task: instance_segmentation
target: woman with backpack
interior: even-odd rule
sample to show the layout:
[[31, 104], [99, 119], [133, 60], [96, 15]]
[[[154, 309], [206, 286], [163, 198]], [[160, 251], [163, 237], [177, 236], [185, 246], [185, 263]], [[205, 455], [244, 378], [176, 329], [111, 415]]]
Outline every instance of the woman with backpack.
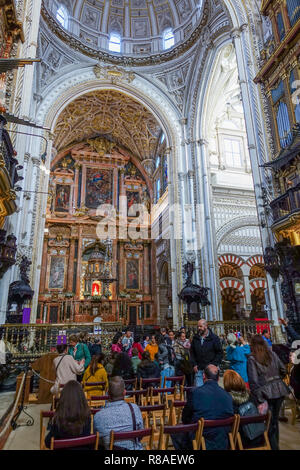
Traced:
[[185, 383], [188, 387], [193, 385], [193, 368], [190, 362], [190, 349], [191, 345], [190, 341], [186, 337], [185, 331], [182, 327], [176, 338], [175, 343], [173, 348], [175, 356], [175, 372], [176, 376], [180, 376], [185, 375]]
[[[232, 396], [234, 413], [243, 416], [250, 416], [258, 415], [259, 413], [257, 408], [250, 398], [250, 393], [246, 386], [245, 382], [239, 374], [233, 370], [228, 369], [224, 373], [223, 379], [224, 389]], [[256, 423], [244, 426], [240, 430], [242, 442], [244, 448], [251, 447], [255, 447], [259, 445], [262, 439], [262, 436], [264, 432], [264, 423]]]
[[269, 432], [269, 439], [272, 450], [279, 450], [279, 426], [278, 422], [280, 409], [284, 399], [289, 393], [289, 389], [282, 380], [286, 375], [286, 368], [280, 360], [278, 356], [272, 351], [264, 340], [261, 335], [254, 335], [251, 340], [251, 354], [248, 359], [248, 363], [247, 368], [249, 383], [251, 394], [257, 406], [260, 413], [264, 415], [267, 405], [272, 414]]

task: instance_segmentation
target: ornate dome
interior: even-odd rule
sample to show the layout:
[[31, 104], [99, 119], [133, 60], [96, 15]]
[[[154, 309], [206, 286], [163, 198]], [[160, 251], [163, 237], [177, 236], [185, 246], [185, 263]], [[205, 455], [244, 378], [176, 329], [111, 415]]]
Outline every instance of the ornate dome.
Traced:
[[[200, 30], [205, 23], [208, 11], [205, 0], [43, 0], [43, 9], [44, 17], [62, 38], [70, 37], [75, 40], [93, 50], [104, 51], [110, 55], [122, 57], [126, 56], [141, 57], [158, 54], [165, 53], [167, 58], [173, 56], [172, 52], [179, 46], [195, 38], [195, 31]], [[120, 46], [113, 45], [120, 40]]]

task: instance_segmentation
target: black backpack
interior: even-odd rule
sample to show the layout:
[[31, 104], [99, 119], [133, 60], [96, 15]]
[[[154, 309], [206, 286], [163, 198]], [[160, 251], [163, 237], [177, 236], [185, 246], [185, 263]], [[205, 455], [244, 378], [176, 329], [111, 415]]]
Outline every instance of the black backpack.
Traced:
[[[265, 426], [264, 423], [255, 423], [251, 424], [247, 424], [242, 427], [242, 432], [244, 436], [248, 439], [252, 441], [253, 440], [260, 436], [262, 436], [265, 430]], [[249, 401], [239, 406], [239, 413], [241, 417], [244, 416], [257, 416], [259, 413], [257, 407], [250, 401]]]
[[168, 361], [169, 365], [175, 366], [173, 365], [175, 365], [175, 361], [176, 355], [175, 355], [173, 347], [167, 344], [166, 344], [168, 352]]

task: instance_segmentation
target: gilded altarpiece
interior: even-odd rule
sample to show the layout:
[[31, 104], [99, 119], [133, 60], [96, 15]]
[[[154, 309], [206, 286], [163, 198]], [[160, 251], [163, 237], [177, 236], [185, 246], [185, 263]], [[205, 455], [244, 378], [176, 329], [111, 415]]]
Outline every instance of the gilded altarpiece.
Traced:
[[[121, 321], [125, 324], [156, 324], [155, 285], [153, 261], [155, 257], [153, 244], [150, 237], [151, 231], [147, 224], [151, 207], [152, 193], [151, 181], [139, 160], [126, 151], [119, 148], [104, 138], [98, 138], [74, 146], [58, 154], [52, 163], [46, 221], [39, 298], [38, 322], [73, 322], [91, 322], [100, 317], [103, 322]], [[108, 212], [115, 215], [115, 230], [109, 234], [110, 242], [100, 237]]]

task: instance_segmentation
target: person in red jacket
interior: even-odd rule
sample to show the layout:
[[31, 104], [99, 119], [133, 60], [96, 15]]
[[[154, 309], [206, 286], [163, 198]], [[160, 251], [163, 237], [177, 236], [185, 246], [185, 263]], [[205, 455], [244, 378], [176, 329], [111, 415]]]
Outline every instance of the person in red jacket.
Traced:
[[132, 346], [132, 348], [136, 348], [138, 351], [138, 356], [140, 360], [142, 358], [142, 354], [144, 350], [140, 342], [141, 338], [139, 335], [137, 335], [134, 340], [134, 342]]

